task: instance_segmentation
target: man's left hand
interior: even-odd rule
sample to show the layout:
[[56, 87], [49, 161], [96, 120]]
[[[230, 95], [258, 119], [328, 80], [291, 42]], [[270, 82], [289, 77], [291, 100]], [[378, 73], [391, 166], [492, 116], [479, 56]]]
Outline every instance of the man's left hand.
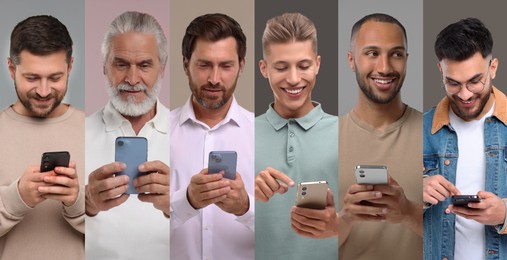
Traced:
[[158, 161], [150, 161], [139, 165], [139, 171], [149, 173], [134, 179], [133, 183], [137, 192], [139, 193], [138, 197], [140, 201], [152, 203], [154, 207], [164, 212], [169, 217], [170, 195], [170, 191], [169, 166], [162, 162], [157, 160]]
[[79, 190], [79, 185], [75, 161], [71, 161], [69, 164], [69, 167], [60, 167], [62, 166], [55, 167], [54, 171], [57, 175], [50, 175], [44, 176], [44, 182], [53, 185], [47, 186], [42, 186], [38, 187], [38, 191], [42, 193], [47, 193], [41, 196], [47, 199], [59, 200], [66, 206], [71, 206], [76, 202]]
[[294, 206], [291, 208], [291, 227], [299, 235], [312, 238], [326, 238], [334, 236], [338, 236], [338, 218], [333, 197], [333, 193], [328, 189], [327, 194], [327, 206], [323, 209], [312, 209]]
[[226, 198], [219, 202], [215, 203], [216, 205], [224, 211], [233, 214], [237, 216], [241, 216], [245, 214], [249, 209], [249, 199], [248, 194], [245, 189], [244, 183], [243, 183], [241, 175], [237, 171], [235, 180], [230, 180], [230, 186], [231, 190], [227, 193]]
[[452, 212], [464, 218], [474, 220], [482, 224], [487, 225], [496, 225], [505, 223], [506, 209], [507, 211], [504, 201], [493, 193], [484, 191], [481, 191], [477, 193], [482, 202], [474, 203], [469, 203], [468, 206], [469, 208], [450, 205], [445, 211], [447, 214]]

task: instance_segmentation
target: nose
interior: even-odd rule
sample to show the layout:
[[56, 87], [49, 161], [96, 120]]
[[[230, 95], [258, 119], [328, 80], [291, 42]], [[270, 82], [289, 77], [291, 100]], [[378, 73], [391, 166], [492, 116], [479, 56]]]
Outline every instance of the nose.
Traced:
[[208, 81], [211, 85], [215, 85], [219, 84], [220, 80], [220, 72], [218, 66], [213, 66], [208, 77]]
[[392, 70], [391, 62], [390, 61], [389, 56], [385, 55], [381, 55], [378, 60], [376, 68], [377, 72], [384, 75], [388, 74], [393, 71]]
[[466, 101], [467, 100], [471, 98], [474, 94], [467, 89], [465, 85], [464, 87], [463, 84], [459, 92], [458, 93], [458, 97], [461, 99]]
[[132, 86], [136, 85], [136, 84], [140, 83], [139, 73], [136, 66], [130, 66], [130, 67], [125, 78], [125, 82]]
[[47, 79], [41, 79], [40, 82], [39, 86], [36, 89], [36, 93], [41, 97], [45, 97], [49, 95], [50, 95], [51, 91], [51, 87], [50, 87]]
[[288, 73], [289, 73], [286, 80], [290, 85], [296, 85], [301, 81], [301, 77], [299, 73], [296, 68], [291, 68]]

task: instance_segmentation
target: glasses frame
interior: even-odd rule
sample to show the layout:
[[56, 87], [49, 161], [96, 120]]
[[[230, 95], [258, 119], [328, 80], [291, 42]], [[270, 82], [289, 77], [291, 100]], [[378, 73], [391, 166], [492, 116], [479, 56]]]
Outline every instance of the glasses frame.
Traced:
[[449, 89], [446, 87], [447, 83], [446, 84], [445, 79], [442, 79], [442, 86], [444, 89], [444, 91], [450, 95], [453, 95], [462, 91], [463, 85], [465, 85], [466, 89], [472, 93], [475, 94], [481, 93], [485, 88], [485, 86], [490, 74], [490, 70], [492, 61], [492, 59], [490, 59], [487, 70], [487, 73], [484, 82], [480, 80], [479, 81], [482, 85], [482, 89], [481, 87], [480, 91], [474, 91], [470, 90], [469, 85], [472, 82], [468, 81], [464, 83], [459, 82], [455, 82], [460, 84], [460, 86], [458, 90], [453, 92], [447, 90]]

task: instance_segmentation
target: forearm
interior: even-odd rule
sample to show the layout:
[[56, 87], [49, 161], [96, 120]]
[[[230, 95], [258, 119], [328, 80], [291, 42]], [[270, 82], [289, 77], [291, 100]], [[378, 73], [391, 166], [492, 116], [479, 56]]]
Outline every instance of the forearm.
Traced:
[[422, 238], [423, 236], [423, 204], [417, 203], [409, 200], [409, 207], [408, 214], [405, 218], [403, 224], [407, 227], [413, 232], [415, 233]]
[[17, 183], [19, 182], [17, 180], [11, 184], [7, 186], [0, 186], [0, 236], [2, 236], [9, 232], [12, 228], [23, 220], [24, 216], [28, 211], [33, 210], [29, 206], [24, 203], [20, 196]]
[[345, 243], [347, 239], [350, 234], [351, 230], [351, 224], [347, 222], [341, 213], [338, 213], [338, 240], [339, 248]]
[[75, 229], [79, 232], [84, 234], [85, 230], [85, 187], [82, 185], [80, 185], [78, 195], [76, 200], [73, 205], [67, 207], [67, 206], [63, 205], [63, 216], [66, 221]]

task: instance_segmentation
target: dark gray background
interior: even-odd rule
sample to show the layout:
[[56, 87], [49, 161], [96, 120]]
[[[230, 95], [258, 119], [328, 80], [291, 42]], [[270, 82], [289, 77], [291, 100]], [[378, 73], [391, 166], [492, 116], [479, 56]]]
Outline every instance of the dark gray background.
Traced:
[[423, 1], [415, 0], [339, 0], [339, 57], [338, 61], [339, 67], [339, 114], [341, 115], [350, 111], [356, 103], [359, 89], [356, 79], [347, 62], [347, 54], [350, 44], [350, 35], [353, 24], [366, 15], [373, 13], [385, 13], [394, 17], [402, 23], [407, 31], [408, 49], [409, 54], [405, 81], [401, 90], [403, 102], [421, 111], [423, 106], [422, 93], [423, 95], [423, 49], [422, 45], [423, 41], [422, 37], [423, 23]]
[[444, 1], [428, 0], [424, 0], [424, 51], [425, 55], [424, 62], [424, 109], [425, 111], [436, 105], [445, 96], [445, 92], [441, 86], [441, 76], [437, 66], [437, 59], [434, 52], [434, 44], [437, 34], [448, 25], [465, 18], [472, 17], [480, 19], [491, 32], [494, 40], [493, 51], [493, 57], [499, 58], [499, 64], [496, 77], [493, 81], [493, 85], [506, 93], [507, 89], [507, 78], [504, 74], [505, 69], [502, 62], [507, 61], [507, 49], [506, 24], [504, 19], [500, 19], [505, 15], [505, 1], [483, 1], [461, 0], [448, 0]]
[[31, 16], [45, 14], [54, 16], [62, 22], [67, 28], [73, 41], [73, 54], [74, 58], [73, 67], [69, 79], [67, 93], [63, 102], [72, 104], [75, 107], [84, 110], [84, 66], [85, 62], [84, 45], [84, 1], [50, 0], [41, 1], [25, 0], [20, 0], [2, 1], [0, 11], [0, 16], [2, 19], [0, 30], [0, 110], [14, 103], [17, 99], [14, 87], [13, 81], [10, 77], [7, 62], [9, 55], [10, 35], [16, 24]]
[[312, 93], [312, 99], [322, 104], [324, 111], [330, 114], [337, 115], [338, 111], [338, 83], [337, 79], [338, 63], [337, 57], [338, 53], [338, 5], [337, 1], [317, 0], [319, 1], [289, 0], [276, 1], [268, 0], [255, 0], [255, 60], [256, 67], [255, 74], [255, 112], [256, 116], [260, 115], [266, 112], [269, 104], [274, 101], [274, 98], [268, 80], [263, 77], [259, 69], [258, 62], [262, 57], [262, 36], [267, 20], [275, 16], [280, 15], [286, 12], [300, 12], [314, 22], [317, 30], [318, 44], [318, 53], [321, 57], [321, 63], [315, 87]]

